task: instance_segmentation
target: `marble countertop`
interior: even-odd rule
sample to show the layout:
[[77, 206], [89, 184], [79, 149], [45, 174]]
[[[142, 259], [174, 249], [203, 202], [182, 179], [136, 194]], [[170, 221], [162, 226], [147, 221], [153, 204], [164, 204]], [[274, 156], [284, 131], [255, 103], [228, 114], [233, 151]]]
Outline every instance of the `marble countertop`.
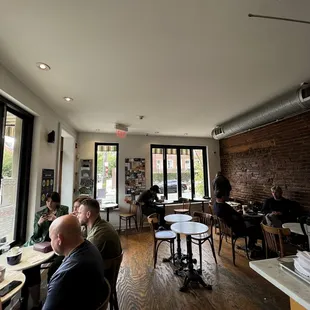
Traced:
[[[279, 264], [281, 262], [276, 258], [264, 260], [257, 261], [253, 261], [249, 263], [251, 268], [254, 270], [264, 278], [297, 302], [301, 305], [307, 309], [310, 309], [310, 285], [303, 281], [297, 277], [291, 274], [287, 271], [281, 268]], [[284, 261], [292, 260], [292, 258], [283, 258]]]

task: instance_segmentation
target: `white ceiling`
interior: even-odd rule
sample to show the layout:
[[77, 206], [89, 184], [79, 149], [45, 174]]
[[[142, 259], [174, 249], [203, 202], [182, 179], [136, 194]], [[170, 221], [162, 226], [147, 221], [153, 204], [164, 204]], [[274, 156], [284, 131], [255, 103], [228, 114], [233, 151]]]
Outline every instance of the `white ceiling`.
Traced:
[[[82, 0], [0, 0], [0, 62], [79, 131], [94, 131], [113, 132], [115, 122], [128, 123], [130, 132], [169, 135], [209, 136], [213, 127], [308, 79], [310, 75], [310, 25], [297, 24], [269, 20], [249, 19], [248, 13], [271, 15], [310, 20], [310, 0], [304, 0]], [[39, 61], [47, 62], [53, 69], [48, 72], [37, 70], [35, 63]], [[64, 95], [75, 98], [72, 103], [63, 102]], [[136, 115], [146, 115], [143, 121], [137, 119]]]

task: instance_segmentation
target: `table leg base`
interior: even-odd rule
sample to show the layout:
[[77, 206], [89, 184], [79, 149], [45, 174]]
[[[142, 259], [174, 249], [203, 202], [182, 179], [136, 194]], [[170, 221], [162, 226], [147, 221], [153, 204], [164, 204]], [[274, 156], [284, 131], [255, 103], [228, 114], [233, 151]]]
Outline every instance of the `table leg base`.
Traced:
[[180, 289], [181, 292], [185, 292], [188, 288], [188, 285], [192, 282], [193, 282], [197, 283], [201, 285], [205, 288], [209, 290], [212, 290], [212, 286], [208, 284], [205, 283], [199, 274], [197, 270], [192, 270], [194, 271], [188, 271], [184, 281], [183, 285]]

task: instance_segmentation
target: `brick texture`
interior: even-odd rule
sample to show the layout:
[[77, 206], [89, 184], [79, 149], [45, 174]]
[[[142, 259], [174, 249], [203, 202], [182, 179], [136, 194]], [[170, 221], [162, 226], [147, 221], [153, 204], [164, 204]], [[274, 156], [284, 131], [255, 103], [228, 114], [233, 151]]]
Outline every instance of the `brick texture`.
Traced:
[[285, 197], [299, 202], [308, 212], [310, 209], [310, 111], [303, 114], [244, 133], [220, 141], [221, 168], [224, 174], [230, 181], [232, 185], [231, 197], [237, 198], [246, 202], [251, 200], [261, 202], [266, 198], [271, 196], [270, 189], [273, 184], [277, 184], [282, 187]]

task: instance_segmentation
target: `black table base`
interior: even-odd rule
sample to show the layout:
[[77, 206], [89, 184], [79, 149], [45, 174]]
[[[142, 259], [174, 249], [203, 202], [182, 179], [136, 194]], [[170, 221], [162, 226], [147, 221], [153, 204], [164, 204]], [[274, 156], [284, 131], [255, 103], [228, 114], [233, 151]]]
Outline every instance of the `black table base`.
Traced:
[[188, 269], [186, 272], [186, 274], [183, 285], [180, 289], [181, 292], [185, 292], [187, 290], [190, 283], [193, 282], [197, 283], [201, 285], [209, 290], [212, 290], [212, 286], [208, 284], [206, 284], [200, 276], [198, 271], [194, 269], [193, 264], [193, 259], [192, 246], [191, 235], [187, 235], [186, 237], [187, 241], [188, 261]]

